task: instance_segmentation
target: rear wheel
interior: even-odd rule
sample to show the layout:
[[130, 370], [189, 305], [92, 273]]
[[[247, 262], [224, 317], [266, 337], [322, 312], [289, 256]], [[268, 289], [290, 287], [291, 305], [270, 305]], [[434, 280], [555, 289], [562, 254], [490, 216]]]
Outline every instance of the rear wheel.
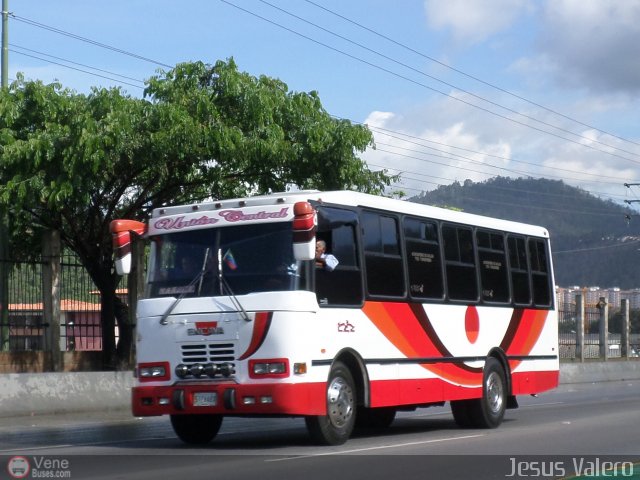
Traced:
[[500, 425], [504, 417], [507, 400], [507, 390], [504, 370], [500, 362], [495, 358], [489, 357], [485, 364], [483, 379], [483, 397], [476, 402], [474, 410], [474, 421], [479, 428], [495, 428]]
[[507, 401], [507, 389], [504, 369], [499, 361], [493, 357], [489, 357], [486, 361], [483, 374], [482, 397], [478, 399], [474, 399], [455, 401], [451, 401], [451, 407], [455, 422], [461, 427], [466, 428], [472, 427], [479, 428], [495, 428], [500, 425], [504, 417]]
[[185, 414], [181, 415], [171, 415], [171, 423], [174, 431], [178, 437], [184, 442], [188, 444], [200, 445], [209, 443], [217, 434], [221, 426], [223, 417], [221, 415], [201, 414]]
[[356, 389], [352, 374], [346, 366], [340, 362], [336, 362], [331, 369], [327, 385], [326, 394], [327, 414], [322, 416], [309, 416], [305, 418], [308, 431], [315, 442], [325, 445], [341, 445], [347, 441], [353, 430], [356, 417]]

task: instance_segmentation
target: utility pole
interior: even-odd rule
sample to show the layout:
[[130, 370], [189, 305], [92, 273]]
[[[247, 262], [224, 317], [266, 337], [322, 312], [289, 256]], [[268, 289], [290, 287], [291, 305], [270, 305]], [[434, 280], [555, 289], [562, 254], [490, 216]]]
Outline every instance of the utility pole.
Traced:
[[[627, 213], [625, 216], [625, 218], [628, 225], [633, 217], [637, 217], [638, 215], [637, 214], [633, 214]], [[640, 186], [640, 183], [624, 183], [625, 187], [630, 190], [632, 186]], [[624, 200], [624, 202], [630, 206], [634, 203], [640, 202], [640, 200]]]
[[2, 68], [1, 85], [3, 89], [8, 88], [8, 14], [9, 16], [8, 7], [8, 0], [2, 0]]
[[[9, 350], [9, 337], [8, 314], [9, 294], [8, 283], [10, 270], [8, 260], [8, 212], [4, 207], [0, 207], [0, 351]], [[8, 6], [8, 0], [2, 0], [2, 37], [1, 60], [1, 88], [4, 93], [8, 88], [8, 20], [9, 15]]]

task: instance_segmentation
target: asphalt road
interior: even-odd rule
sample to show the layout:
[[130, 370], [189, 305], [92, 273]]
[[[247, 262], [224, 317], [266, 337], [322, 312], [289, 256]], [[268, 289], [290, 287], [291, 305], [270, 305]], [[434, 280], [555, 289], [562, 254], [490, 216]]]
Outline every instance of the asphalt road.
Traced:
[[206, 478], [225, 479], [326, 479], [334, 477], [356, 479], [414, 479], [563, 478], [579, 473], [596, 474], [616, 465], [620, 478], [640, 478], [640, 408], [640, 381], [601, 383], [568, 385], [536, 397], [520, 397], [520, 409], [507, 411], [503, 424], [496, 430], [459, 429], [455, 424], [448, 406], [400, 413], [390, 429], [356, 433], [350, 441], [340, 447], [319, 447], [312, 444], [301, 419], [261, 419], [227, 418], [217, 438], [208, 446], [195, 448], [184, 445], [174, 436], [167, 417], [133, 419], [125, 412], [55, 416], [0, 418], [0, 478], [10, 478], [9, 469], [27, 462], [30, 470], [26, 478], [53, 476], [57, 478], [188, 479]]

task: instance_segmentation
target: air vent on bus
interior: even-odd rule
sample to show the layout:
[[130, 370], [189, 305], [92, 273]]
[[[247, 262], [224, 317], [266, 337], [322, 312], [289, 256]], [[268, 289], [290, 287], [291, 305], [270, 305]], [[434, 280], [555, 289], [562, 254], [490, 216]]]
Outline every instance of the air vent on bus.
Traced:
[[188, 364], [203, 363], [233, 362], [235, 359], [235, 351], [233, 343], [208, 343], [204, 344], [181, 345], [182, 355], [182, 363]]

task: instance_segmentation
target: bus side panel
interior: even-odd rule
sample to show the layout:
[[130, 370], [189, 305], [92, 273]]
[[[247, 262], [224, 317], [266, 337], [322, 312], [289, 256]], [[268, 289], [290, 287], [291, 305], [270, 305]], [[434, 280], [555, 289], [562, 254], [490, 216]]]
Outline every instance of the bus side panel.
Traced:
[[555, 388], [559, 385], [559, 371], [533, 371], [531, 372], [517, 372], [512, 374], [512, 395], [534, 394]]
[[481, 388], [467, 388], [453, 385], [439, 378], [422, 379], [381, 380], [370, 382], [371, 394], [370, 407], [377, 407], [430, 404], [453, 400], [473, 398], [479, 398], [482, 394]]

